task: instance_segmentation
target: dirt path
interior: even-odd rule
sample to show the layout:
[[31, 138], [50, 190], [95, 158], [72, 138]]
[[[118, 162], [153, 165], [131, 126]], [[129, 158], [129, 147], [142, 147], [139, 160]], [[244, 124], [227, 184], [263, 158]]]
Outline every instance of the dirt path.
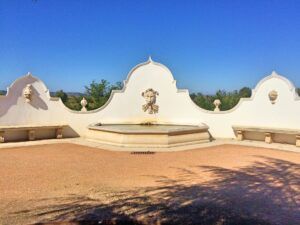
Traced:
[[200, 220], [210, 224], [234, 220], [242, 222], [248, 221], [258, 221], [262, 224], [292, 224], [300, 218], [300, 154], [260, 148], [226, 145], [180, 152], [160, 153], [144, 155], [134, 155], [127, 152], [114, 152], [70, 144], [53, 144], [0, 150], [0, 224], [28, 224], [40, 221], [65, 221], [73, 218], [95, 220], [114, 218], [143, 218], [151, 223], [157, 219], [195, 225]]

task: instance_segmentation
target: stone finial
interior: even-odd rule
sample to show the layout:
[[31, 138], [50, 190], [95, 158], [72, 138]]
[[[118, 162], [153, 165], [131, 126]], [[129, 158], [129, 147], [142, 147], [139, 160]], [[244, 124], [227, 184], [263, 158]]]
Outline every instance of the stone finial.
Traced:
[[272, 104], [275, 104], [278, 97], [278, 92], [274, 90], [273, 90], [271, 91], [270, 91], [268, 95], [270, 100]]
[[32, 98], [33, 91], [32, 90], [32, 86], [31, 84], [27, 84], [25, 88], [23, 90], [23, 97], [24, 97], [26, 102], [28, 103], [31, 102]]
[[84, 112], [88, 111], [87, 110], [86, 106], [87, 106], [88, 103], [86, 99], [85, 100], [84, 96], [80, 103], [82, 107], [81, 111]]
[[273, 70], [271, 74], [271, 76], [275, 76], [275, 77], [280, 75], [274, 70]]
[[220, 99], [215, 99], [213, 103], [215, 106], [214, 112], [215, 110], [215, 112], [219, 112], [220, 110], [219, 105], [220, 107], [221, 103]]

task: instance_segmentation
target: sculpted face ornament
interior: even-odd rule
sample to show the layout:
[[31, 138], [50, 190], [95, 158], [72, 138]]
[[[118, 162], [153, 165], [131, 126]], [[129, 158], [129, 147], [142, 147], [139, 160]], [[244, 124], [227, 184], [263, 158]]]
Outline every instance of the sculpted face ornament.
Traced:
[[269, 98], [272, 104], [276, 104], [275, 103], [278, 97], [278, 92], [274, 90], [269, 93]]
[[145, 98], [146, 104], [143, 105], [142, 108], [145, 113], [146, 111], [150, 114], [154, 114], [158, 112], [159, 106], [155, 104], [156, 102], [156, 96], [159, 95], [157, 91], [155, 91], [151, 88], [150, 88], [143, 92], [142, 91], [142, 96]]
[[33, 90], [32, 92], [32, 86], [31, 84], [27, 84], [23, 91], [23, 95], [25, 99], [25, 100], [27, 103], [31, 102], [32, 94]]

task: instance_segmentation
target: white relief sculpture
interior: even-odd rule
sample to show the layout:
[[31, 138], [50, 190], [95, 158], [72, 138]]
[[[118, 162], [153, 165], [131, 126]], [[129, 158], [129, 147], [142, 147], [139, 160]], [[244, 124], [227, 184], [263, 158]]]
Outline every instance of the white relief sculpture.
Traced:
[[32, 86], [31, 84], [27, 84], [25, 88], [23, 90], [23, 97], [24, 97], [26, 102], [28, 103], [31, 102], [32, 98], [33, 91], [32, 90]]
[[143, 105], [142, 108], [145, 113], [146, 111], [150, 114], [153, 114], [158, 113], [159, 107], [159, 106], [155, 104], [156, 102], [156, 96], [159, 95], [157, 91], [155, 91], [151, 88], [150, 88], [143, 92], [142, 91], [142, 96], [145, 98], [146, 104]]
[[269, 95], [268, 95], [270, 100], [272, 104], [276, 104], [275, 103], [278, 97], [278, 92], [274, 90], [273, 89], [270, 93], [269, 91]]

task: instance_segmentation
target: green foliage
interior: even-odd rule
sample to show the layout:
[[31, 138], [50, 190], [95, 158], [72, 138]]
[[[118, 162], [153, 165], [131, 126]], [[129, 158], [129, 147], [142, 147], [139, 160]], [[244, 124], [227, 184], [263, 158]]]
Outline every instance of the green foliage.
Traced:
[[[123, 86], [121, 82], [116, 83], [111, 85], [108, 81], [104, 80], [99, 81], [101, 82], [92, 81], [91, 85], [85, 86], [85, 94], [81, 96], [80, 95], [70, 94], [65, 93], [63, 90], [57, 91], [55, 94], [56, 97], [60, 97], [66, 106], [73, 110], [79, 111], [82, 107], [80, 103], [84, 96], [88, 102], [87, 109], [90, 110], [96, 109], [102, 106], [106, 103], [110, 96], [112, 90], [120, 90]], [[234, 107], [239, 102], [240, 98], [251, 97], [251, 89], [247, 87], [243, 87], [242, 89], [229, 92], [223, 90], [219, 90], [213, 95], [205, 95], [201, 93], [193, 93], [190, 95], [193, 101], [199, 106], [207, 110], [214, 110], [215, 107], [213, 103], [215, 99], [220, 99], [222, 103], [220, 107], [221, 110], [228, 110]], [[300, 93], [300, 89], [297, 89], [298, 93]]]
[[252, 92], [252, 90], [248, 87], [243, 87], [243, 88], [239, 90], [239, 96], [242, 98], [246, 97], [244, 98], [246, 98], [251, 96]]
[[120, 82], [115, 83], [117, 84], [109, 85], [111, 84], [107, 81], [103, 79], [98, 83], [94, 81], [88, 86], [85, 87], [86, 91], [86, 98], [88, 102], [88, 107], [87, 105], [88, 110], [92, 110], [98, 108], [102, 106], [106, 103], [109, 98], [112, 91], [113, 90], [118, 90], [122, 89], [122, 83]]
[[72, 94], [72, 96], [68, 96], [68, 98], [66, 102], [65, 101], [65, 105], [69, 108], [73, 110], [80, 111], [82, 107], [80, 103], [80, 102], [82, 98], [82, 97], [73, 96]]
[[225, 91], [223, 90], [219, 90], [213, 95], [204, 95], [201, 93], [194, 94], [196, 93], [194, 93], [190, 95], [193, 101], [199, 106], [207, 110], [214, 110], [215, 107], [213, 103], [215, 99], [220, 99], [221, 103], [222, 103], [220, 107], [221, 110], [228, 110], [236, 106], [240, 99], [241, 98], [251, 97], [251, 89], [247, 87], [245, 87], [237, 91], [237, 90], [230, 92]]
[[82, 107], [80, 103], [83, 97], [85, 97], [88, 103], [87, 108], [89, 110], [97, 109], [105, 104], [109, 98], [112, 91], [113, 90], [117, 90], [122, 89], [122, 83], [118, 82], [112, 85], [107, 81], [102, 79], [99, 83], [95, 81], [92, 81], [91, 85], [85, 86], [85, 94], [81, 96], [79, 95], [68, 94], [61, 90], [55, 93], [55, 97], [60, 97], [65, 105], [70, 109], [79, 111]]
[[296, 88], [296, 91], [300, 97], [300, 88]]
[[65, 103], [66, 103], [68, 99], [68, 95], [62, 90], [59, 91], [58, 90], [55, 94], [55, 97], [57, 97], [61, 98], [62, 102]]
[[98, 83], [94, 81], [88, 86], [85, 87], [86, 91], [86, 98], [89, 103], [88, 105], [88, 109], [95, 109], [100, 107], [105, 104], [105, 103], [108, 99], [109, 98], [110, 90], [109, 82], [105, 80], [102, 79], [101, 82]]
[[6, 95], [6, 91], [2, 90], [0, 90], [0, 95]]
[[212, 103], [214, 100], [213, 96], [209, 95], [204, 95], [201, 93], [196, 93], [198, 94], [193, 93], [192, 95], [191, 93], [191, 97], [194, 102], [199, 106], [202, 108], [209, 110], [213, 110], [214, 109], [214, 105]]

